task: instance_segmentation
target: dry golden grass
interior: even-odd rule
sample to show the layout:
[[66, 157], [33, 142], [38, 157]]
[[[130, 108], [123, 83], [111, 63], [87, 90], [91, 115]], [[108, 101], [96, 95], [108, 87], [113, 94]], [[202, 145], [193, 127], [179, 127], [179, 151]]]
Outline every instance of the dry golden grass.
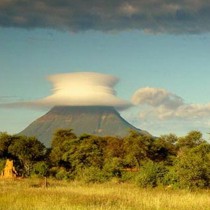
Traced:
[[109, 183], [101, 184], [84, 184], [76, 182], [65, 182], [49, 180], [49, 186], [45, 189], [38, 179], [31, 179], [27, 180], [23, 179], [24, 180], [0, 180], [0, 209], [3, 210], [67, 210], [132, 210], [210, 210], [210, 191], [202, 191], [192, 192], [184, 190], [160, 189], [142, 189], [130, 184]]

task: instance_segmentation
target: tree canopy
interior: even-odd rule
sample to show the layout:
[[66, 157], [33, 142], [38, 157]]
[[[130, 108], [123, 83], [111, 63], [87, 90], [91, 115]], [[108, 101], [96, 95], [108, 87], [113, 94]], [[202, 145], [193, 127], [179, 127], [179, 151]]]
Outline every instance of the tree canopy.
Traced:
[[51, 147], [49, 150], [36, 138], [16, 135], [10, 135], [6, 133], [0, 133], [0, 171], [2, 169], [6, 159], [13, 159], [17, 166], [19, 175], [24, 176], [50, 176], [59, 179], [72, 179], [95, 182], [109, 181], [114, 178], [124, 181], [134, 182], [143, 187], [154, 187], [159, 185], [166, 186], [168, 185], [181, 188], [210, 188], [210, 144], [204, 140], [202, 134], [198, 131], [191, 131], [186, 136], [178, 137], [174, 134], [163, 135], [155, 138], [151, 136], [139, 134], [137, 131], [131, 131], [125, 138], [120, 137], [108, 136], [104, 137], [86, 134], [76, 136], [72, 129], [60, 129], [53, 135]]

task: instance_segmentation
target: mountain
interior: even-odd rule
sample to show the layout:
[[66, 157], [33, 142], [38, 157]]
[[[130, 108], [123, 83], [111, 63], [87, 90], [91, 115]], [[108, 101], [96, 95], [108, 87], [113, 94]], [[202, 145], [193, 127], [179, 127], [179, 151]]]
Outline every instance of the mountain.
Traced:
[[76, 135], [80, 135], [85, 133], [97, 135], [102, 136], [118, 136], [122, 137], [128, 134], [129, 130], [135, 130], [142, 133], [142, 134], [146, 134], [146, 132], [136, 128], [123, 119], [117, 111], [113, 107], [101, 106], [58, 106], [53, 108], [47, 113], [33, 122], [19, 134], [29, 136], [34, 136], [48, 147], [50, 146], [52, 137], [54, 132], [59, 129], [73, 129], [73, 131]]

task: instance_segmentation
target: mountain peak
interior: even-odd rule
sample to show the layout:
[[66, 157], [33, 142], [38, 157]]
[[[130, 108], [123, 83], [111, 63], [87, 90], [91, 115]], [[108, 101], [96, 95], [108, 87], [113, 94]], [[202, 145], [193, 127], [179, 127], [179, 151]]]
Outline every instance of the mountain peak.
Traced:
[[146, 133], [136, 128], [130, 124], [120, 116], [120, 114], [116, 111], [114, 107], [108, 106], [55, 106], [47, 113], [33, 122], [20, 133], [27, 136], [35, 136], [40, 141], [49, 147], [51, 142], [52, 137], [55, 131], [59, 129], [73, 129], [73, 131], [76, 135], [80, 135], [85, 133], [90, 134], [102, 136], [118, 136], [122, 137], [127, 135], [130, 130], [135, 130], [139, 132]]

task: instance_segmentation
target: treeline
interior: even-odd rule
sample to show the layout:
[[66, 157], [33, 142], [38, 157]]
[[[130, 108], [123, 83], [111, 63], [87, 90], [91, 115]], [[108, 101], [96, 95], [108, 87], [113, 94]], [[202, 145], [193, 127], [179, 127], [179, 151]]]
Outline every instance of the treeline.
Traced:
[[52, 141], [51, 148], [46, 148], [43, 144], [33, 137], [10, 135], [6, 133], [0, 133], [0, 172], [4, 167], [6, 159], [12, 159], [15, 164], [16, 170], [20, 176], [29, 177], [35, 176], [42, 177], [46, 176], [58, 179], [75, 180], [79, 180], [87, 182], [103, 182], [113, 180], [124, 182], [133, 182], [142, 187], [168, 186], [178, 188], [210, 188], [210, 144], [202, 138], [202, 134], [198, 131], [191, 131], [186, 136], [178, 137], [175, 134], [163, 135], [157, 138], [150, 136], [140, 134], [132, 130], [125, 138], [115, 137], [102, 137], [85, 134], [78, 137], [71, 130], [58, 130], [54, 135]]

